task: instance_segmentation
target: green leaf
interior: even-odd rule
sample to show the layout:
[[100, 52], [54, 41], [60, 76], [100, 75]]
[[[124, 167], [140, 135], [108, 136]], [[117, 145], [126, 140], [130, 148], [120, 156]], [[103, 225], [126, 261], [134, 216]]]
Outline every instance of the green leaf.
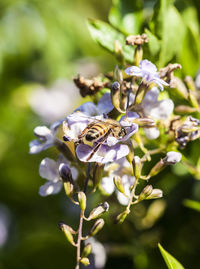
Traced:
[[122, 47], [122, 48], [124, 55], [125, 60], [131, 63], [133, 62], [133, 58], [134, 50], [131, 46], [126, 46], [126, 36], [121, 33], [108, 24], [102, 21], [98, 20], [89, 19], [88, 22], [88, 27], [91, 35], [94, 40], [95, 41], [102, 47], [112, 53], [114, 53], [114, 44], [116, 40], [118, 40]]
[[183, 11], [182, 16], [187, 29], [186, 35], [184, 41], [182, 45], [182, 51], [181, 49], [179, 60], [183, 67], [185, 74], [193, 76], [195, 75], [197, 70], [199, 66], [200, 56], [200, 34], [198, 18], [197, 13], [194, 7], [188, 7]]
[[116, 28], [126, 35], [132, 34], [135, 35], [140, 33], [140, 29], [143, 21], [143, 18], [142, 11], [137, 11], [133, 13], [128, 13], [123, 16], [122, 15], [117, 7], [112, 7], [109, 13], [109, 22]]
[[198, 201], [191, 200], [187, 199], [186, 198], [183, 202], [184, 206], [185, 206], [200, 212], [200, 202]]
[[162, 67], [174, 58], [181, 50], [181, 48], [185, 34], [185, 26], [181, 16], [177, 9], [172, 5], [172, 1], [163, 0], [159, 0], [156, 5], [154, 10], [154, 14], [151, 22], [150, 23], [150, 27], [152, 34], [160, 40], [160, 47], [159, 58], [156, 64], [160, 67]]
[[170, 254], [159, 244], [158, 245], [159, 249], [163, 257], [166, 264], [169, 269], [184, 269], [184, 267]]
[[161, 43], [159, 39], [158, 41], [158, 39], [152, 32], [147, 29], [145, 29], [145, 33], [147, 34], [149, 41], [144, 47], [144, 55], [145, 57], [143, 58], [147, 58], [155, 62], [158, 59], [161, 46]]

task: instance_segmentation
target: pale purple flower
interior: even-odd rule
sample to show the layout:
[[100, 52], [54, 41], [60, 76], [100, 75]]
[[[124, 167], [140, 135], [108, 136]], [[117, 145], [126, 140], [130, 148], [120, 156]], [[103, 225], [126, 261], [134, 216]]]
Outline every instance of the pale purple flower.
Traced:
[[147, 60], [142, 60], [140, 63], [139, 67], [135, 66], [128, 67], [125, 71], [128, 75], [134, 76], [141, 77], [143, 81], [149, 84], [153, 82], [153, 83], [157, 84], [160, 89], [163, 90], [163, 85], [165, 86], [169, 86], [169, 84], [164, 81], [165, 80], [160, 79], [156, 66], [154, 64]]
[[96, 105], [92, 102], [87, 102], [78, 107], [75, 111], [79, 111], [87, 115], [88, 116], [95, 116], [109, 113], [114, 107], [112, 103], [110, 93], [107, 92], [101, 97]]
[[[130, 187], [134, 184], [135, 180], [135, 178], [132, 174], [132, 168], [130, 164], [125, 157], [113, 163], [105, 165], [105, 170], [108, 174], [106, 176], [102, 178], [101, 184], [101, 188], [105, 194], [110, 195], [116, 190], [116, 193], [118, 201], [123, 205], [127, 205], [129, 200], [127, 196], [131, 195], [130, 194]], [[125, 195], [116, 189], [114, 184], [113, 179], [116, 176], [120, 176], [124, 187]]]
[[[62, 157], [59, 157], [57, 162], [52, 159], [48, 158], [46, 158], [41, 161], [39, 169], [39, 173], [41, 177], [47, 180], [47, 182], [43, 185], [41, 186], [39, 190], [39, 194], [42, 196], [47, 196], [53, 194], [57, 194], [61, 189], [63, 185], [63, 182], [61, 176], [60, 178], [59, 167], [62, 166], [64, 165], [62, 164], [68, 165], [68, 166], [71, 171], [73, 179], [76, 180], [78, 175], [78, 173], [76, 169], [70, 165], [68, 161]], [[64, 164], [63, 162], [64, 160]]]
[[52, 124], [49, 128], [45, 126], [37, 126], [34, 130], [34, 135], [39, 139], [36, 139], [30, 142], [29, 145], [30, 148], [29, 151], [30, 154], [36, 154], [53, 146], [56, 136], [57, 131], [59, 126], [61, 125], [62, 121], [60, 121]]
[[[119, 142], [124, 142], [130, 138], [138, 129], [137, 124], [131, 123], [126, 119], [122, 118], [119, 123], [126, 129], [127, 133], [124, 137], [118, 139], [110, 135], [107, 138], [98, 149], [91, 158], [89, 158], [94, 148], [101, 140], [95, 142], [93, 146], [89, 146], [88, 144], [79, 144], [76, 148], [76, 152], [77, 156], [81, 161], [86, 162], [94, 162], [105, 163], [115, 161], [129, 154], [129, 149], [127, 145], [123, 144], [119, 144]], [[100, 115], [95, 117], [89, 117], [80, 111], [76, 111], [67, 117], [67, 121], [63, 123], [65, 135], [64, 136], [64, 140], [72, 140], [77, 143], [78, 137], [87, 126], [91, 123], [95, 121], [103, 121], [105, 120], [104, 116]]]

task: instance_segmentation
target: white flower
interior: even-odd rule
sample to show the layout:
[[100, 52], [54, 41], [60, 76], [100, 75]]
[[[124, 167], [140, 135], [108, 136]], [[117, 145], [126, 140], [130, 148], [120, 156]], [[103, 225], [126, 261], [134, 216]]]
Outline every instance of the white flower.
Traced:
[[165, 164], [169, 164], [173, 165], [180, 161], [182, 157], [181, 153], [172, 151], [171, 151], [167, 153], [165, 159], [164, 157], [163, 161]]
[[[108, 176], [102, 178], [101, 185], [102, 190], [109, 195], [113, 193], [115, 189], [115, 184], [114, 186], [113, 178], [116, 176], [120, 176], [124, 187], [125, 193], [128, 197], [130, 194], [130, 187], [134, 184], [135, 178], [135, 177], [131, 175], [132, 171], [131, 165], [130, 164], [125, 157], [121, 159], [105, 166], [105, 171], [109, 172], [108, 173]], [[123, 194], [117, 190], [116, 189], [116, 193], [118, 201], [123, 205], [127, 205], [128, 203], [128, 198]]]

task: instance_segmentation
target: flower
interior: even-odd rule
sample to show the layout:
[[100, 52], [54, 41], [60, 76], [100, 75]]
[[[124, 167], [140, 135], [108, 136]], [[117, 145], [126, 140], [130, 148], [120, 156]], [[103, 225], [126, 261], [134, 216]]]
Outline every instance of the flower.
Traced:
[[[174, 108], [174, 104], [172, 100], [170, 99], [164, 99], [160, 101], [158, 101], [159, 93], [160, 93], [157, 87], [153, 87], [152, 89], [148, 91], [143, 100], [141, 104], [141, 106], [143, 110], [143, 112], [146, 117], [150, 117], [154, 119], [166, 120], [170, 117], [172, 113]], [[144, 128], [145, 133], [148, 139], [156, 139], [160, 134], [159, 130], [156, 128]]]
[[58, 160], [56, 163], [53, 159], [47, 158], [43, 159], [40, 164], [39, 171], [40, 176], [43, 178], [47, 179], [47, 182], [43, 185], [41, 186], [39, 190], [39, 194], [42, 196], [47, 196], [53, 194], [57, 194], [61, 189], [63, 185], [63, 182], [61, 177], [60, 176], [59, 171], [59, 167], [63, 166], [64, 163], [69, 166], [69, 168], [71, 171], [73, 179], [77, 179], [78, 174], [77, 170], [73, 167], [70, 166], [66, 159], [65, 159], [61, 156], [59, 156]]
[[30, 150], [29, 151], [30, 154], [36, 154], [53, 146], [58, 128], [62, 122], [63, 121], [61, 121], [53, 123], [50, 127], [50, 129], [45, 126], [37, 126], [34, 130], [34, 135], [39, 139], [34, 140], [29, 143]]
[[[115, 161], [129, 154], [129, 149], [127, 145], [123, 144], [119, 144], [119, 142], [124, 142], [130, 138], [138, 129], [137, 124], [128, 122], [128, 118], [122, 118], [120, 121], [121, 126], [126, 130], [126, 134], [122, 137], [117, 138], [111, 135], [110, 135], [102, 142], [102, 137], [97, 141], [95, 141], [93, 146], [86, 144], [79, 144], [76, 148], [76, 152], [77, 156], [81, 161], [86, 162], [92, 162], [105, 163]], [[75, 142], [79, 141], [78, 137], [82, 132], [90, 123], [96, 122], [102, 122], [106, 121], [103, 115], [93, 117], [89, 117], [80, 111], [76, 111], [67, 117], [67, 121], [63, 123], [63, 127], [65, 135], [64, 136], [64, 140], [72, 140]], [[94, 153], [94, 148], [99, 146], [98, 150]]]
[[164, 81], [165, 80], [160, 79], [156, 66], [154, 64], [147, 60], [142, 60], [140, 63], [139, 67], [135, 66], [128, 67], [125, 71], [128, 75], [140, 77], [142, 77], [144, 82], [145, 82], [148, 84], [153, 83], [157, 84], [160, 89], [163, 90], [163, 85], [168, 86], [170, 85]]
[[119, 176], [121, 179], [124, 189], [125, 195], [117, 190], [116, 191], [117, 198], [121, 205], [127, 205], [129, 200], [128, 200], [127, 196], [131, 195], [130, 194], [130, 187], [134, 184], [135, 180], [135, 178], [132, 174], [132, 169], [130, 164], [127, 160], [126, 158], [123, 158], [119, 160], [118, 161], [111, 164], [107, 164], [105, 167], [105, 171], [107, 171], [108, 175], [108, 176], [103, 177], [101, 183], [101, 187], [106, 194], [111, 195], [115, 190], [115, 186], [113, 180], [114, 176]]
[[164, 164], [171, 165], [173, 165], [180, 161], [182, 157], [181, 153], [172, 151], [171, 151], [167, 153], [165, 158], [163, 158], [163, 160]]

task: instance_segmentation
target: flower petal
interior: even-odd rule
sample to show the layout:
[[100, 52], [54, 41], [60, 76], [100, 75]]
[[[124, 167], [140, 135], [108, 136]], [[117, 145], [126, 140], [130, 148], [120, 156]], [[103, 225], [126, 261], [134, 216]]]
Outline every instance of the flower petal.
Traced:
[[145, 133], [147, 138], [151, 140], [158, 138], [160, 134], [160, 131], [156, 128], [144, 128]]
[[36, 154], [42, 151], [47, 149], [52, 146], [53, 146], [53, 142], [52, 141], [48, 141], [44, 143], [41, 143], [43, 142], [36, 140], [34, 140], [30, 142], [29, 145], [30, 148], [29, 151], [30, 154]]
[[41, 186], [39, 190], [39, 194], [42, 196], [47, 196], [52, 194], [56, 194], [61, 191], [62, 185], [63, 185], [61, 180], [57, 181], [59, 182], [54, 182], [56, 183], [49, 181], [51, 182], [46, 182], [45, 184]]
[[111, 194], [114, 192], [115, 186], [113, 181], [113, 177], [111, 176], [109, 177], [103, 177], [101, 182], [101, 186], [106, 193], [110, 195]]
[[93, 151], [93, 148], [85, 144], [79, 144], [76, 149], [76, 153], [79, 159], [84, 162], [94, 162], [103, 163], [112, 162], [117, 160], [129, 154], [129, 149], [127, 145], [116, 144], [115, 146], [110, 147], [106, 145], [101, 145], [98, 151], [94, 154], [90, 160], [88, 160], [88, 158]]
[[79, 111], [85, 114], [85, 115], [92, 116], [98, 115], [98, 109], [96, 105], [93, 103], [91, 102], [87, 102], [78, 107], [75, 111]]
[[145, 59], [146, 60], [142, 60], [139, 65], [139, 66], [142, 70], [147, 71], [153, 74], [157, 72], [157, 69], [155, 65], [149, 61]]
[[125, 73], [131, 76], [137, 76], [141, 77], [142, 75], [142, 71], [139, 67], [135, 66], [130, 66], [132, 67], [129, 67], [125, 69]]
[[41, 177], [54, 182], [59, 180], [58, 164], [53, 160], [49, 158], [46, 158], [41, 161], [39, 169], [39, 173]]
[[106, 114], [110, 112], [114, 107], [111, 100], [111, 96], [110, 93], [105, 93], [99, 100], [97, 105], [98, 113], [99, 114]]
[[39, 138], [44, 139], [44, 138], [46, 139], [51, 136], [52, 136], [52, 133], [50, 129], [45, 126], [37, 126], [34, 130], [35, 137], [36, 136]]

